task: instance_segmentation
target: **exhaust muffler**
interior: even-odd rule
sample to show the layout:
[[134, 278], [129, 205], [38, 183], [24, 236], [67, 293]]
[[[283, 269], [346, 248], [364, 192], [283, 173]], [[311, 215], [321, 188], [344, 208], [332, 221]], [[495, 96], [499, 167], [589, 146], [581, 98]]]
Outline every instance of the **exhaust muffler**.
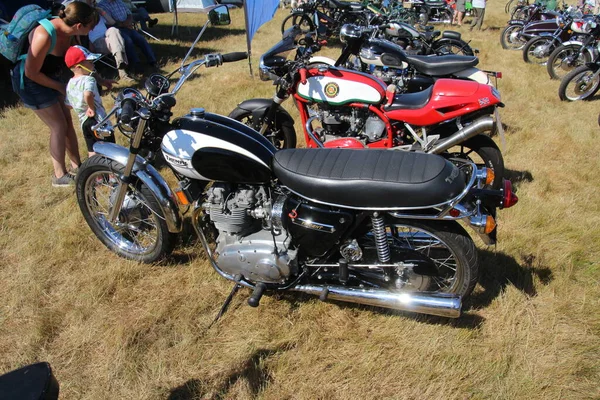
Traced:
[[467, 126], [448, 137], [440, 140], [433, 147], [426, 152], [428, 153], [439, 154], [462, 142], [463, 142], [480, 133], [493, 129], [494, 123], [494, 119], [489, 116], [485, 117], [482, 117], [476, 120]]
[[461, 296], [455, 294], [427, 292], [410, 292], [396, 293], [379, 289], [365, 289], [328, 285], [296, 285], [289, 290], [297, 291], [319, 296], [321, 300], [325, 300], [329, 299], [393, 309], [398, 310], [446, 317], [457, 318], [461, 316]]

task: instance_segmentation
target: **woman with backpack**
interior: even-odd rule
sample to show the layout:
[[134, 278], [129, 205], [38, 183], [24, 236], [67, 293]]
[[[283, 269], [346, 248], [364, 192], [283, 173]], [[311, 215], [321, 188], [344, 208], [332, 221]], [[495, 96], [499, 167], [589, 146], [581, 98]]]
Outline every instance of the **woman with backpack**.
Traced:
[[52, 186], [57, 187], [74, 185], [74, 176], [68, 172], [65, 162], [65, 153], [69, 157], [72, 169], [76, 170], [81, 162], [79, 154], [77, 138], [69, 109], [64, 104], [67, 83], [61, 80], [61, 75], [65, 77], [66, 66], [64, 60], [64, 56], [71, 43], [72, 38], [77, 35], [87, 35], [95, 25], [98, 18], [96, 10], [83, 2], [73, 2], [59, 12], [58, 18], [43, 21], [29, 33], [29, 48], [23, 60], [18, 61], [12, 72], [12, 80], [13, 88], [27, 108], [31, 109], [50, 129], [50, 150], [54, 171], [52, 178]]

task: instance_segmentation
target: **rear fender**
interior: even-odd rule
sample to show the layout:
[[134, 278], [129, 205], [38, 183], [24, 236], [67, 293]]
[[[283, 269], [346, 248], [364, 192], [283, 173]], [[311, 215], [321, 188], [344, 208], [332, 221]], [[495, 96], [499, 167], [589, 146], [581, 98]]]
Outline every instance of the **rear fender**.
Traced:
[[[173, 233], [178, 233], [182, 231], [182, 217], [179, 210], [175, 196], [164, 179], [154, 167], [145, 159], [137, 154], [132, 173], [132, 174], [148, 188], [154, 195], [158, 201], [164, 216], [169, 231]], [[96, 142], [93, 147], [95, 153], [115, 161], [124, 166], [127, 165], [127, 161], [130, 153], [128, 149], [122, 146], [111, 143], [101, 142]]]
[[[259, 124], [265, 115], [269, 108], [274, 102], [270, 99], [261, 99], [258, 98], [246, 100], [238, 104], [238, 108], [251, 112], [253, 117], [253, 121]], [[278, 107], [276, 114], [276, 118], [281, 120], [283, 125], [288, 125], [293, 127], [294, 121], [290, 114], [284, 109], [282, 107]], [[260, 125], [256, 126], [251, 127], [256, 130], [260, 130]]]

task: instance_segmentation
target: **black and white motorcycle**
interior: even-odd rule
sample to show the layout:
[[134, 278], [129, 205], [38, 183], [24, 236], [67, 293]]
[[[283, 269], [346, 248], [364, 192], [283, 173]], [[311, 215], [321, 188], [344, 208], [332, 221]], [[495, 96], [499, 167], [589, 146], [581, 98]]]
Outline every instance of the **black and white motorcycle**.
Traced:
[[[478, 280], [477, 250], [471, 238], [457, 221], [462, 220], [488, 244], [496, 242], [496, 208], [511, 207], [517, 200], [507, 180], [502, 190], [488, 190], [485, 185], [493, 180], [491, 171], [464, 160], [448, 161], [439, 156], [386, 150], [296, 149], [277, 150], [266, 138], [238, 121], [197, 108], [178, 118], [170, 119], [177, 92], [188, 78], [202, 65], [209, 67], [244, 57], [238, 53], [221, 55], [213, 54], [180, 67], [181, 77], [171, 92], [168, 78], [153, 74], [146, 83], [147, 97], [134, 89], [124, 89], [111, 112], [130, 135], [130, 149], [115, 144], [97, 143], [94, 147], [96, 154], [81, 166], [76, 181], [77, 200], [86, 221], [99, 240], [118, 256], [151, 263], [170, 253], [188, 216], [214, 269], [223, 277], [235, 283], [232, 293], [245, 286], [253, 291], [247, 302], [256, 307], [264, 292], [289, 290], [315, 294], [323, 300], [332, 299], [408, 311], [452, 317], [460, 316], [462, 298], [469, 295]], [[163, 157], [180, 182], [174, 191], [148, 160], [139, 156], [144, 144], [152, 145], [159, 138]], [[102, 130], [105, 119], [96, 128]]]

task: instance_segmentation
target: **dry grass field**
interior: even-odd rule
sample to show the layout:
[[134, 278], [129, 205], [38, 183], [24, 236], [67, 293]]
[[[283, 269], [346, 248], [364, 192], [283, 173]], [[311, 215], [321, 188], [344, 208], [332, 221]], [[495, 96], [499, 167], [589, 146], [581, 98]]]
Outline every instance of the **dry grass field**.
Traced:
[[[110, 253], [91, 233], [78, 209], [73, 190], [51, 188], [47, 129], [30, 111], [18, 106], [3, 111], [0, 121], [0, 373], [40, 360], [50, 361], [61, 386], [61, 399], [599, 399], [600, 395], [600, 130], [597, 124], [600, 101], [563, 103], [557, 97], [558, 82], [550, 81], [543, 67], [523, 64], [521, 53], [502, 50], [498, 37], [509, 16], [503, 13], [504, 2], [489, 0], [483, 32], [460, 31], [480, 50], [480, 67], [504, 72], [499, 85], [506, 107], [501, 111], [507, 132], [505, 162], [520, 197], [519, 205], [499, 213], [499, 244], [493, 248], [480, 247], [482, 276], [460, 319], [454, 320], [386, 311], [374, 308], [321, 302], [315, 298], [291, 294], [265, 297], [257, 310], [245, 305], [249, 292], [242, 290], [223, 319], [208, 328], [232, 286], [210, 269], [199, 244], [187, 239], [169, 259], [155, 266], [125, 261]], [[178, 96], [177, 116], [196, 106], [227, 115], [242, 99], [273, 96], [272, 85], [249, 77], [246, 61], [201, 71], [203, 75], [187, 83]], [[153, 42], [164, 72], [174, 70], [206, 16], [190, 14], [180, 16], [182, 40]], [[234, 9], [232, 26], [209, 29], [195, 54], [245, 50], [243, 14]], [[280, 10], [273, 21], [262, 27], [254, 39], [255, 72], [259, 55], [278, 40], [280, 23], [288, 10]], [[171, 15], [160, 15], [160, 24], [154, 29], [159, 37], [168, 38]], [[110, 108], [112, 100], [107, 94], [104, 105]], [[85, 155], [85, 144], [80, 139], [80, 152]], [[290, 102], [285, 106], [297, 117]]]

